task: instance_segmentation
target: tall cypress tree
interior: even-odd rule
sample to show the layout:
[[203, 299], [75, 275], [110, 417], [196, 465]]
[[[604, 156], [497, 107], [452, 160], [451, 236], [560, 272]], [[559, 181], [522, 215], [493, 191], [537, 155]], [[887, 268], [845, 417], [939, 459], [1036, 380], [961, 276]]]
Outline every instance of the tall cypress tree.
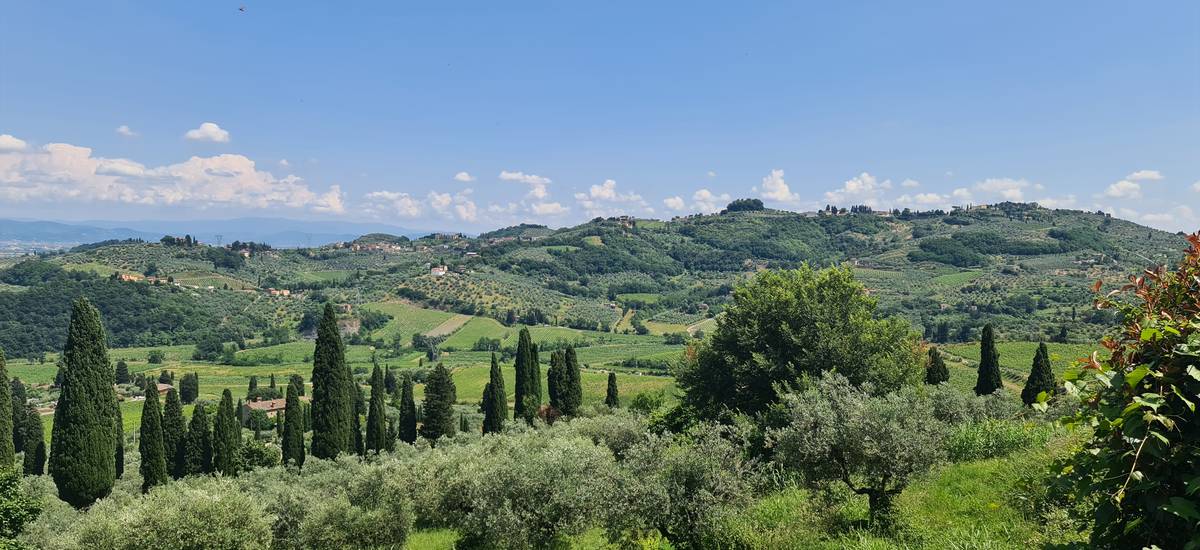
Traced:
[[44, 438], [44, 429], [40, 413], [30, 403], [22, 412], [25, 419], [24, 426], [24, 438], [27, 443], [24, 450], [23, 472], [27, 475], [43, 475], [47, 456]]
[[561, 413], [564, 407], [566, 383], [565, 368], [563, 362], [563, 357], [560, 352], [556, 351], [551, 354], [549, 367], [546, 372], [547, 378], [547, 387], [550, 407]]
[[6, 368], [6, 361], [3, 350], [0, 348], [0, 383], [0, 405], [0, 468], [13, 466], [15, 461], [15, 452], [14, 435], [20, 426], [14, 423], [14, 402], [12, 398], [12, 388]]
[[936, 385], [949, 381], [949, 371], [939, 351], [935, 346], [931, 346], [928, 352], [928, 362], [926, 367], [925, 384]]
[[414, 398], [413, 381], [411, 374], [405, 372], [402, 378], [401, 387], [401, 393], [398, 407], [400, 411], [398, 431], [398, 437], [401, 441], [411, 444], [416, 441], [417, 434], [417, 412]]
[[223, 392], [222, 396], [213, 425], [212, 452], [214, 470], [228, 476], [237, 474], [238, 455], [241, 439], [241, 425], [236, 416], [230, 390], [226, 388]]
[[124, 457], [124, 435], [123, 414], [118, 401], [114, 399], [112, 407], [114, 420], [113, 433], [115, 436], [115, 455], [114, 459], [115, 473], [115, 478], [120, 479], [123, 475], [125, 462]]
[[562, 414], [568, 416], [578, 416], [581, 408], [583, 399], [581, 373], [575, 350], [569, 345], [563, 354], [562, 364], [563, 368], [563, 387], [562, 391], [563, 405]]
[[283, 464], [294, 464], [298, 467], [302, 467], [305, 460], [303, 406], [299, 398], [299, 391], [296, 384], [290, 382], [287, 389], [284, 416], [284, 428], [282, 442]]
[[366, 450], [365, 439], [363, 433], [362, 418], [367, 412], [367, 407], [362, 387], [356, 382], [354, 382], [352, 391], [355, 396], [354, 407], [353, 425], [354, 435], [354, 452], [360, 456], [365, 456]]
[[427, 377], [425, 387], [425, 397], [423, 405], [424, 415], [424, 420], [420, 430], [421, 435], [432, 442], [443, 436], [453, 436], [455, 432], [454, 414], [453, 406], [457, 399], [455, 385], [449, 371], [440, 361]]
[[368, 410], [368, 414], [365, 445], [367, 451], [381, 452], [387, 448], [387, 434], [385, 404], [385, 396], [387, 392], [384, 376], [382, 370], [379, 366], [375, 366], [372, 373], [371, 382], [371, 395]]
[[[14, 452], [20, 452], [24, 451], [25, 432], [22, 428], [22, 424], [17, 419], [24, 418], [26, 409], [27, 395], [24, 383], [18, 378], [13, 378], [10, 385], [11, 389], [13, 431], [12, 436]], [[3, 350], [0, 348], [0, 357], [3, 357]], [[0, 430], [0, 437], [4, 433]]]
[[271, 373], [269, 379], [269, 388], [272, 389], [276, 389], [276, 381], [274, 373]]
[[352, 375], [345, 361], [344, 347], [337, 324], [336, 316], [332, 304], [327, 303], [318, 327], [312, 375], [313, 390], [312, 409], [312, 456], [319, 458], [334, 458], [341, 452], [356, 452], [354, 396], [351, 392], [354, 386]]
[[489, 379], [484, 397], [484, 410], [483, 433], [497, 433], [503, 430], [504, 423], [507, 417], [507, 396], [503, 377], [495, 352], [491, 356], [491, 367]]
[[298, 394], [300, 396], [305, 396], [305, 387], [304, 380], [302, 376], [298, 374], [292, 374], [289, 378], [289, 384], [293, 384], [297, 386]]
[[151, 487], [167, 483], [167, 462], [164, 441], [162, 412], [159, 407], [158, 393], [156, 385], [148, 380], [146, 387], [146, 396], [144, 401], [139, 434], [139, 451], [141, 456], [139, 470], [143, 478], [142, 493], [148, 492]]
[[258, 385], [257, 376], [253, 375], [249, 379], [247, 391], [247, 399], [254, 395]]
[[616, 373], [610, 371], [608, 374], [606, 395], [605, 400], [605, 404], [610, 408], [616, 408], [620, 407], [620, 403], [617, 382]]
[[86, 507], [110, 493], [117, 476], [116, 453], [116, 396], [113, 386], [115, 379], [108, 357], [104, 332], [99, 313], [86, 299], [81, 298], [74, 303], [63, 355], [61, 394], [55, 411], [49, 470], [56, 484], [60, 498], [78, 508]]
[[530, 384], [530, 396], [532, 399], [529, 414], [536, 416], [542, 404], [543, 390], [542, 375], [539, 357], [539, 346], [535, 343], [531, 343]]
[[115, 378], [117, 384], [129, 384], [131, 380], [127, 363], [120, 359], [116, 364]]
[[530, 396], [531, 390], [532, 343], [528, 328], [522, 328], [519, 333], [514, 363], [515, 375], [515, 386], [514, 419], [524, 419], [530, 422], [536, 412], [536, 407], [533, 411], [529, 410], [532, 400]]
[[212, 444], [212, 433], [210, 429], [206, 410], [204, 404], [197, 404], [194, 408], [187, 434], [185, 448], [185, 471], [187, 475], [209, 473], [213, 471], [212, 457], [213, 453]]
[[163, 412], [162, 429], [164, 454], [170, 475], [177, 479], [186, 474], [186, 467], [184, 463], [187, 426], [178, 392], [174, 387], [167, 392]]
[[999, 361], [999, 354], [995, 342], [994, 329], [990, 323], [983, 327], [981, 345], [981, 360], [979, 365], [977, 382], [974, 389], [977, 395], [989, 395], [1002, 387], [1002, 382]]
[[394, 395], [398, 390], [398, 382], [393, 369], [389, 367], [385, 367], [385, 376], [384, 380], [386, 393], [389, 395]]
[[1053, 394], [1057, 388], [1046, 344], [1040, 343], [1034, 358], [1030, 374], [1021, 394], [1021, 398], [1027, 406], [1037, 402], [1038, 394], [1045, 392], [1048, 396]]

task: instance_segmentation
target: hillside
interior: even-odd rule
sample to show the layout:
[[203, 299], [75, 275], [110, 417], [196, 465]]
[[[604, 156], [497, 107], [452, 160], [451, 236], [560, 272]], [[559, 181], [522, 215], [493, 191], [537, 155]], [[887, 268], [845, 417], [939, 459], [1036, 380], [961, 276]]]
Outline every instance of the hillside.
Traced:
[[[43, 259], [73, 276], [46, 275], [34, 281], [23, 276], [34, 264], [2, 272], [0, 342], [13, 355], [57, 350], [57, 339], [26, 336], [11, 327], [36, 325], [55, 335], [65, 327], [66, 301], [80, 285], [128, 285], [164, 308], [196, 308], [199, 303], [224, 304], [188, 319], [203, 319], [208, 328], [164, 330], [151, 323], [128, 323], [111, 330], [119, 345], [192, 343], [211, 327], [225, 326], [251, 337], [269, 327], [296, 328], [305, 312], [326, 300], [352, 304], [401, 300], [429, 309], [492, 318], [504, 324], [548, 324], [591, 330], [661, 334], [710, 330], [733, 284], [760, 269], [849, 263], [879, 301], [883, 313], [905, 316], [928, 339], [941, 342], [971, 341], [985, 321], [994, 323], [1005, 340], [1060, 339], [1090, 341], [1113, 322], [1108, 314], [1091, 310], [1089, 284], [1096, 279], [1118, 281], [1150, 264], [1169, 260], [1184, 248], [1184, 238], [1098, 213], [1046, 209], [1028, 204], [1005, 203], [956, 212], [813, 213], [755, 210], [678, 218], [666, 221], [611, 217], [557, 230], [531, 225], [500, 229], [474, 238], [458, 234], [435, 234], [416, 239], [379, 234], [317, 248], [277, 250], [241, 242], [240, 248], [125, 241], [78, 248]], [[101, 311], [120, 311], [121, 293], [99, 293]], [[32, 302], [51, 304], [57, 315], [38, 317]], [[288, 289], [289, 297], [271, 297], [268, 289]], [[89, 271], [106, 282], [89, 282]], [[430, 268], [447, 265], [446, 274]]]

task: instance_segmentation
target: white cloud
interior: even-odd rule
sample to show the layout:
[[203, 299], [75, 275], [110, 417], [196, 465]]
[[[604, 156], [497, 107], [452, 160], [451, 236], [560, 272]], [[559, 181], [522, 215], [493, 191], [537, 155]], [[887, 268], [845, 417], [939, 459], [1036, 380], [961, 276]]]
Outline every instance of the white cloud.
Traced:
[[763, 198], [781, 202], [795, 202], [800, 199], [799, 195], [791, 192], [789, 187], [784, 178], [784, 171], [781, 169], [773, 169], [768, 175], [762, 178], [760, 194]]
[[906, 179], [901, 182], [901, 187], [908, 188], [915, 188], [920, 186], [920, 182], [910, 179]]
[[226, 143], [230, 141], [230, 134], [215, 123], [209, 122], [204, 122], [197, 128], [190, 130], [185, 133], [185, 138], [194, 141], [203, 141], [221, 143]]
[[[1024, 200], [1024, 189], [1031, 187], [1031, 183], [1024, 179], [1000, 178], [990, 178], [976, 183], [973, 187], [975, 191], [1007, 201], [1018, 202]], [[1041, 186], [1035, 186], [1035, 188], [1040, 190]]]
[[892, 185], [890, 180], [879, 181], [876, 177], [864, 171], [858, 176], [846, 181], [840, 189], [829, 191], [824, 194], [826, 200], [836, 205], [857, 204], [864, 204], [876, 208], [883, 206], [884, 202], [882, 196], [883, 191], [890, 190]]
[[27, 146], [26, 142], [11, 135], [7, 134], [0, 134], [0, 153], [12, 152], [16, 152], [25, 150]]
[[590, 186], [588, 193], [577, 193], [573, 196], [589, 217], [606, 217], [631, 213], [631, 210], [649, 213], [653, 211], [638, 193], [620, 193], [617, 189], [617, 183], [613, 179], [609, 179], [600, 184], [594, 184]]
[[683, 198], [679, 196], [675, 196], [666, 198], [662, 201], [665, 206], [670, 209], [676, 211], [680, 211], [684, 210], [686, 206]]
[[1034, 202], [1045, 208], [1054, 209], [1063, 209], [1076, 207], [1077, 199], [1074, 194], [1069, 194], [1062, 197], [1047, 197], [1038, 199]]
[[952, 191], [951, 196], [955, 199], [960, 201], [969, 203], [973, 201], [973, 196], [969, 189], [965, 188], [957, 188]]
[[1136, 199], [1141, 197], [1141, 188], [1140, 184], [1127, 180], [1121, 180], [1112, 184], [1104, 191], [1103, 196], [1111, 198], [1128, 199]]
[[456, 217], [460, 220], [471, 222], [476, 221], [478, 210], [477, 205], [469, 199], [472, 189], [466, 189], [452, 195], [448, 193], [439, 193], [432, 190], [428, 195], [429, 204], [435, 211], [448, 217]]
[[1132, 181], [1139, 181], [1150, 180], [1154, 181], [1161, 180], [1165, 177], [1158, 170], [1139, 170], [1128, 175], [1125, 179]]
[[499, 175], [499, 179], [506, 181], [512, 181], [534, 185], [546, 185], [553, 182], [548, 178], [532, 174], [528, 174], [518, 171], [502, 171]]
[[499, 214], [515, 214], [518, 210], [520, 206], [516, 203], [510, 202], [504, 205], [496, 204], [491, 204], [487, 207], [488, 212]]
[[119, 125], [115, 130], [116, 134], [126, 137], [137, 137], [139, 134], [126, 125]]
[[1195, 191], [1200, 192], [1200, 180], [1199, 180], [1194, 183], [1193, 182], [1192, 189]]
[[365, 208], [366, 212], [376, 215], [384, 213], [390, 213], [405, 218], [414, 218], [420, 216], [423, 211], [423, 206], [420, 200], [414, 198], [407, 193], [387, 191], [376, 191], [364, 195], [368, 202]]
[[539, 215], [560, 215], [566, 213], [569, 209], [557, 202], [539, 202], [531, 205], [530, 208], [533, 213]]
[[278, 160], [278, 164], [279, 166], [286, 169], [291, 167], [291, 164], [286, 158]]
[[707, 172], [707, 176], [710, 178], [714, 178], [717, 176], [717, 172], [711, 170]]
[[720, 194], [716, 194], [705, 188], [696, 191], [692, 196], [693, 202], [692, 208], [698, 211], [706, 213], [715, 212], [722, 209], [731, 199], [730, 195], [725, 193]]
[[309, 208], [317, 212], [343, 212], [344, 208], [341, 189], [334, 185], [325, 193], [314, 192], [300, 177], [277, 178], [269, 172], [258, 170], [254, 162], [243, 155], [228, 154], [209, 157], [192, 157], [184, 162], [156, 167], [149, 167], [129, 159], [96, 157], [90, 148], [60, 143], [52, 143], [30, 151], [14, 150], [0, 153], [0, 199], [14, 202], [71, 200], [82, 201], [103, 201], [150, 205], [183, 205], [203, 208], [217, 205], [253, 208]]
[[948, 201], [949, 197], [935, 193], [919, 193], [914, 195], [903, 194], [896, 199], [896, 203], [902, 206], [930, 207], [933, 206], [946, 206]]
[[454, 175], [454, 180], [461, 182], [471, 182], [476, 180], [476, 178], [467, 172], [461, 171]]
[[1146, 224], [1168, 230], [1173, 230], [1194, 231], [1200, 221], [1197, 216], [1195, 211], [1190, 207], [1185, 205], [1174, 206], [1169, 212], [1145, 214], [1140, 219]]

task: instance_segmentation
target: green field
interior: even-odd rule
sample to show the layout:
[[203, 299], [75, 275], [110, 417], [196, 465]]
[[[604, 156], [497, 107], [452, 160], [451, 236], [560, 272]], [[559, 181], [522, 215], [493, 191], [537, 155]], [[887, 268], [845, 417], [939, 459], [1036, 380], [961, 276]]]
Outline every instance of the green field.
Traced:
[[381, 312], [392, 316], [391, 320], [382, 328], [377, 330], [372, 334], [372, 338], [381, 338], [389, 340], [398, 334], [406, 346], [413, 335], [419, 333], [423, 334], [432, 330], [453, 317], [453, 313], [420, 308], [403, 302], [375, 302], [360, 306], [365, 309]]
[[617, 294], [616, 297], [621, 302], [635, 301], [647, 304], [655, 304], [659, 302], [662, 297], [660, 294], [652, 293], [624, 293], [622, 294]]
[[[1032, 362], [1038, 346], [1038, 342], [997, 342], [997, 349], [1000, 355], [1001, 368], [1028, 374], [1032, 366]], [[1079, 359], [1087, 357], [1095, 350], [1104, 351], [1099, 346], [1088, 344], [1071, 344], [1047, 343], [1053, 370], [1059, 377]], [[963, 358], [976, 365], [980, 358], [980, 343], [970, 343], [968, 344], [948, 344], [940, 348], [949, 353]], [[1100, 353], [1103, 358], [1108, 353]]]

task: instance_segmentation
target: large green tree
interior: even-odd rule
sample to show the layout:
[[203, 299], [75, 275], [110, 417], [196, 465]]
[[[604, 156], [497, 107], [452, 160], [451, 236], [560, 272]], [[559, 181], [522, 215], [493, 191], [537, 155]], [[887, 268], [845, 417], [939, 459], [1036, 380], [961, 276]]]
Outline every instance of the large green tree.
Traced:
[[186, 454], [185, 449], [187, 426], [178, 392], [174, 387], [167, 392], [163, 411], [162, 427], [164, 452], [170, 474], [177, 479], [185, 475], [184, 458]]
[[212, 448], [213, 466], [216, 471], [227, 476], [236, 474], [238, 470], [238, 460], [241, 442], [241, 425], [235, 412], [230, 389], [226, 388], [223, 392], [213, 424]]
[[831, 370], [842, 374], [857, 386], [867, 382], [880, 393], [919, 383], [924, 372], [918, 339], [900, 319], [876, 319], [876, 301], [855, 278], [848, 266], [814, 270], [806, 265], [798, 269], [762, 272], [734, 289], [733, 300], [719, 319], [712, 337], [688, 354], [678, 373], [678, 384], [684, 391], [681, 404], [702, 417], [713, 418], [726, 409], [751, 413], [762, 412], [778, 400], [778, 389], [796, 386], [802, 378]]
[[188, 429], [185, 445], [185, 467], [186, 474], [204, 474], [213, 472], [213, 458], [212, 437], [205, 405], [201, 402], [195, 405]]
[[485, 388], [483, 411], [484, 417], [482, 429], [483, 433], [497, 433], [502, 431], [507, 415], [507, 396], [503, 377], [495, 352], [491, 356], [491, 364], [488, 383]]
[[994, 329], [990, 323], [983, 327], [981, 338], [981, 358], [978, 369], [977, 380], [974, 390], [977, 395], [989, 395], [1003, 387], [999, 361], [999, 353], [996, 347]]
[[49, 470], [56, 484], [60, 498], [76, 507], [85, 507], [110, 493], [117, 476], [117, 438], [116, 397], [114, 389], [114, 374], [108, 356], [104, 331], [98, 311], [82, 297], [74, 303], [63, 355], [63, 379], [53, 424]]
[[1055, 392], [1056, 384], [1046, 343], [1041, 342], [1037, 350], [1033, 362], [1030, 374], [1021, 393], [1021, 397], [1026, 406], [1038, 402], [1038, 395], [1044, 392], [1049, 396]]
[[533, 350], [533, 346], [528, 328], [522, 328], [519, 333], [514, 363], [515, 377], [514, 419], [524, 419], [531, 422], [540, 404], [540, 396], [534, 397]]
[[282, 442], [282, 457], [284, 465], [293, 464], [298, 467], [303, 466], [305, 457], [304, 438], [304, 415], [303, 406], [299, 398], [299, 390], [296, 383], [288, 383], [284, 415], [284, 428]]
[[608, 373], [605, 403], [609, 408], [620, 408], [620, 401], [618, 391], [616, 372], [611, 371]]
[[14, 423], [14, 409], [11, 383], [6, 368], [6, 361], [2, 347], [0, 348], [0, 386], [0, 468], [13, 466], [15, 459], [15, 452], [14, 437], [20, 425]]
[[399, 416], [398, 437], [403, 442], [411, 444], [415, 442], [418, 434], [417, 427], [417, 413], [414, 396], [413, 379], [410, 373], [405, 372], [402, 377], [398, 407], [400, 412]]
[[937, 347], [931, 346], [928, 352], [928, 360], [925, 373], [925, 384], [936, 385], [949, 381], [949, 371]]
[[312, 456], [319, 458], [332, 458], [341, 453], [356, 453], [354, 390], [355, 386], [351, 372], [345, 360], [345, 349], [339, 330], [333, 305], [327, 303], [318, 327], [316, 344], [313, 358], [312, 385]]
[[[23, 417], [27, 400], [27, 392], [24, 383], [18, 378], [11, 379], [12, 420], [13, 424], [13, 442], [14, 452], [20, 452], [24, 451], [25, 432], [21, 428], [22, 424], [17, 420]], [[3, 350], [0, 348], [0, 357], [3, 357]]]
[[387, 393], [385, 380], [382, 370], [379, 366], [374, 366], [371, 378], [371, 393], [368, 411], [365, 445], [367, 451], [379, 452], [387, 449], [386, 407], [385, 398]]
[[158, 393], [156, 385], [153, 381], [148, 380], [146, 384], [146, 395], [144, 400], [139, 433], [139, 441], [140, 463], [139, 470], [143, 478], [142, 491], [147, 493], [151, 487], [167, 483], [168, 478], [167, 467], [167, 455], [165, 450], [162, 413], [159, 407]]
[[453, 406], [457, 399], [455, 385], [449, 371], [440, 361], [427, 377], [425, 385], [425, 397], [423, 405], [424, 417], [420, 432], [421, 436], [435, 443], [438, 438], [453, 436], [455, 432], [455, 422]]

